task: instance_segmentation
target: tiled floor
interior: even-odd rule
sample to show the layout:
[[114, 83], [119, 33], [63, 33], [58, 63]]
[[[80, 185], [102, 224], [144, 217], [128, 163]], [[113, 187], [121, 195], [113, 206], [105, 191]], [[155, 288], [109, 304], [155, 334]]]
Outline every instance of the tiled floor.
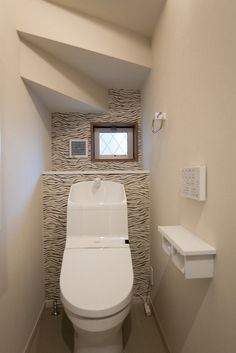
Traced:
[[[130, 314], [125, 321], [123, 334], [124, 336], [124, 345], [125, 343], [124, 353], [167, 353], [164, 346], [154, 320], [153, 316], [147, 318], [144, 314], [143, 305], [139, 304], [134, 304]], [[38, 332], [34, 340], [30, 353], [73, 353], [73, 329], [69, 321], [64, 313], [57, 317], [51, 316], [51, 310], [47, 309], [44, 313]]]

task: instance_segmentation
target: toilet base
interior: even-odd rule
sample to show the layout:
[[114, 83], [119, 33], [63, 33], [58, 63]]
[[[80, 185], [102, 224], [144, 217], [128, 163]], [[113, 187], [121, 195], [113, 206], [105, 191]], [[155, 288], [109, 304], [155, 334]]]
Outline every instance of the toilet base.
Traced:
[[75, 334], [74, 339], [74, 353], [123, 353], [123, 344], [122, 325], [129, 312], [131, 307], [131, 303], [121, 311], [111, 316], [100, 318], [89, 318], [81, 317], [70, 311], [64, 306], [64, 309], [68, 317], [73, 325]]
[[121, 326], [114, 328], [108, 332], [90, 333], [83, 331], [75, 332], [74, 340], [74, 353], [123, 353], [122, 327]]

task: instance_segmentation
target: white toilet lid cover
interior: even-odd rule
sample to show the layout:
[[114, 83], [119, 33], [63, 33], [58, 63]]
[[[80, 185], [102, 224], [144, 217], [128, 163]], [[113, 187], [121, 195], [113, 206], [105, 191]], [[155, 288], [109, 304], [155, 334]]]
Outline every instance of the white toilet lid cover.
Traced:
[[73, 313], [83, 317], [92, 318], [100, 318], [115, 314], [125, 308], [131, 302], [133, 283], [133, 271], [130, 251], [129, 247], [125, 248], [73, 249], [66, 249], [64, 253], [60, 279], [61, 298], [63, 305]]

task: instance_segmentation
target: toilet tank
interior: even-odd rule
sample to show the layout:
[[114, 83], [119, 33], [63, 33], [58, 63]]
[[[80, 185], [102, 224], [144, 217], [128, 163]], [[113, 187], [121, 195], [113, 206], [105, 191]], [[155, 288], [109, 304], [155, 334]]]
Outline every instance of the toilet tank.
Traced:
[[110, 236], [115, 237], [117, 236], [128, 237], [127, 201], [124, 186], [119, 183], [108, 181], [103, 181], [98, 178], [93, 181], [85, 181], [72, 184], [68, 198], [67, 211], [67, 237], [84, 236], [101, 237]]

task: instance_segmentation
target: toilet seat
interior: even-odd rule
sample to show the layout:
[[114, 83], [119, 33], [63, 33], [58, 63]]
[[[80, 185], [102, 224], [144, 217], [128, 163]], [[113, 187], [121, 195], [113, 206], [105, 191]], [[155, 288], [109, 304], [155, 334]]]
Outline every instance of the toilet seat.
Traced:
[[63, 260], [60, 279], [61, 299], [64, 306], [71, 312], [81, 317], [90, 318], [102, 318], [111, 316], [121, 311], [130, 304], [132, 296], [133, 280], [133, 273], [131, 256], [129, 246], [124, 247], [106, 248], [66, 248], [64, 252]]

